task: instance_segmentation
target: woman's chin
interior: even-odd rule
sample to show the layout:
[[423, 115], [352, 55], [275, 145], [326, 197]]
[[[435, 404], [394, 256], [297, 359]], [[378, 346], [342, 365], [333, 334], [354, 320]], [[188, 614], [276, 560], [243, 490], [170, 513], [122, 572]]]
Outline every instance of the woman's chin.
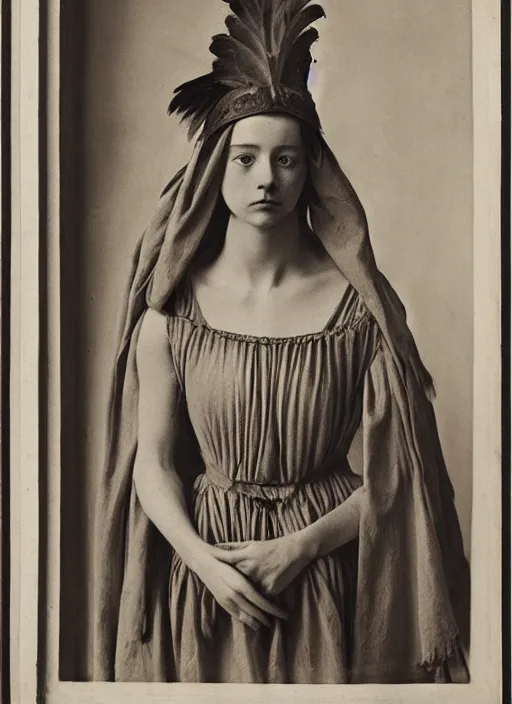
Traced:
[[260, 211], [247, 214], [243, 219], [246, 223], [261, 229], [267, 229], [275, 226], [285, 219], [288, 213], [280, 210], [269, 210], [267, 211]]

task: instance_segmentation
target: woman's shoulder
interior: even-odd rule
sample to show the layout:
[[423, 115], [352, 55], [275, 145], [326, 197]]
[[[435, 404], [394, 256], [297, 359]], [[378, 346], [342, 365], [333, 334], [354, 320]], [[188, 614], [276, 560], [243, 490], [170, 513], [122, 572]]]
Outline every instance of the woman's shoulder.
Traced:
[[327, 253], [318, 255], [310, 262], [308, 275], [310, 292], [317, 299], [329, 299], [332, 303], [332, 314], [327, 325], [330, 329], [342, 326], [351, 326], [359, 322], [364, 318], [369, 320], [369, 312], [361, 297], [356, 289], [337, 266]]
[[189, 275], [185, 275], [179, 282], [172, 293], [164, 307], [162, 312], [168, 319], [179, 318], [187, 318], [193, 320], [195, 319], [194, 296], [193, 298], [191, 284]]
[[324, 249], [320, 250], [310, 246], [302, 260], [302, 266], [299, 267], [299, 275], [306, 281], [313, 290], [323, 291], [325, 293], [341, 293], [349, 286], [349, 282], [337, 265]]
[[157, 356], [162, 353], [166, 353], [168, 349], [167, 317], [164, 313], [149, 307], [143, 314], [137, 338], [136, 353], [138, 365], [150, 363]]

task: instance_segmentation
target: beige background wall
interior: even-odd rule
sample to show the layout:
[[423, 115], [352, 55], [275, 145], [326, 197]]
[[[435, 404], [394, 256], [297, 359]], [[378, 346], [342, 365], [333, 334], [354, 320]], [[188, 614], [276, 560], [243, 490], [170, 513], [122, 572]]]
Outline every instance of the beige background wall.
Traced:
[[[378, 261], [406, 303], [411, 325], [425, 362], [436, 379], [438, 394], [436, 408], [441, 438], [454, 488], [466, 547], [469, 554], [472, 453], [472, 162], [469, 0], [323, 0], [328, 19], [317, 23], [322, 37], [314, 47], [315, 64], [311, 84], [327, 138], [356, 189], [366, 209]], [[207, 50], [211, 35], [222, 30], [226, 5], [219, 0], [88, 0], [86, 9], [76, 0], [63, 9], [63, 212], [62, 219], [64, 352], [63, 533], [61, 676], [65, 679], [88, 679], [89, 670], [87, 623], [90, 543], [89, 523], [102, 452], [105, 407], [116, 327], [117, 307], [135, 242], [148, 221], [161, 189], [187, 158], [191, 150], [179, 122], [165, 113], [175, 85], [209, 70], [211, 58]]]

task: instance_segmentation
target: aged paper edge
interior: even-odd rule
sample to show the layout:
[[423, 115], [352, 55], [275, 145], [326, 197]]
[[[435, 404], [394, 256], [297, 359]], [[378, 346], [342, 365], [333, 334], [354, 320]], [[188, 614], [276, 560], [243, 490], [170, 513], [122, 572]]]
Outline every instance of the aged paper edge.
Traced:
[[[472, 537], [472, 681], [469, 685], [353, 686], [195, 685], [76, 683], [58, 682], [59, 543], [59, 390], [58, 161], [59, 0], [48, 0], [49, 79], [48, 94], [49, 133], [48, 138], [49, 164], [38, 164], [38, 116], [45, 107], [38, 104], [38, 72], [39, 0], [13, 3], [13, 101], [13, 225], [11, 313], [12, 317], [11, 474], [11, 527], [12, 533], [11, 640], [12, 701], [21, 704], [49, 703], [186, 702], [308, 702], [461, 702], [489, 704], [501, 700], [501, 558], [500, 279], [500, 9], [499, 0], [473, 0], [474, 210], [475, 311], [474, 362], [474, 451]], [[47, 603], [39, 605], [47, 619], [47, 664], [42, 697], [37, 697], [38, 681], [39, 467], [38, 463], [39, 423], [38, 410], [39, 318], [40, 302], [38, 286], [39, 220], [38, 199], [39, 167], [50, 174], [48, 213], [48, 309], [52, 367], [49, 381], [49, 486], [50, 506], [49, 539], [48, 572]]]

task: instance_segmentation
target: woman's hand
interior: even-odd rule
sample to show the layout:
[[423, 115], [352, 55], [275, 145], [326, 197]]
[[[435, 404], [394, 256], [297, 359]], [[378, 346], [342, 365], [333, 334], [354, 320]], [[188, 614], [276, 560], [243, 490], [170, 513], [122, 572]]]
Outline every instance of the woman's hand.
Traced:
[[278, 595], [298, 576], [311, 561], [312, 556], [307, 544], [298, 532], [286, 536], [270, 540], [224, 543], [218, 545], [222, 552], [218, 553], [218, 559], [234, 567], [246, 576], [252, 581], [260, 586], [265, 594], [271, 596]]
[[211, 593], [219, 605], [223, 608], [234, 618], [257, 631], [261, 624], [268, 626], [272, 625], [268, 615], [284, 619], [288, 617], [287, 612], [272, 603], [260, 594], [243, 574], [215, 556], [224, 554], [224, 550], [213, 548], [207, 558], [202, 560], [200, 565], [193, 569]]

